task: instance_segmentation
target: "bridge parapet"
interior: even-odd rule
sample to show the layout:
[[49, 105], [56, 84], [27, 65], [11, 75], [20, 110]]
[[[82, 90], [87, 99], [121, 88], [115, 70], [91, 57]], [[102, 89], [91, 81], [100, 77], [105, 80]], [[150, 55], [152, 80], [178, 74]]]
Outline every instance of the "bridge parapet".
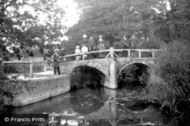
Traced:
[[[109, 49], [105, 50], [101, 50], [88, 52], [76, 54], [64, 55], [66, 56], [60, 57], [66, 59], [72, 57], [81, 56], [83, 61], [84, 59], [85, 61], [85, 55], [97, 54], [106, 53], [105, 57], [106, 59], [111, 58], [119, 58], [123, 57], [128, 58], [133, 58], [140, 59], [149, 58], [153, 59], [157, 57], [159, 54], [159, 53], [163, 51], [164, 50], [154, 49], [115, 49], [112, 47]], [[96, 57], [96, 59], [99, 59], [99, 57]]]
[[98, 70], [104, 74], [108, 76], [109, 72], [109, 64], [111, 59], [97, 59], [95, 60], [83, 60], [73, 61], [63, 62], [60, 64], [60, 68], [63, 73], [68, 73], [68, 74], [72, 73], [73, 70], [77, 67], [82, 66], [86, 66], [94, 68]]

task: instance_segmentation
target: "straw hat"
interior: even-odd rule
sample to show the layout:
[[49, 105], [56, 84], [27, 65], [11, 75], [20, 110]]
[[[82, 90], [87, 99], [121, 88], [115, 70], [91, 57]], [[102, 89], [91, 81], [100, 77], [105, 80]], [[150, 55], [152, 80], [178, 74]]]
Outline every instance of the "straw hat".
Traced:
[[84, 38], [87, 38], [87, 35], [85, 34], [84, 33], [82, 37]]
[[60, 49], [55, 49], [54, 52], [58, 52], [59, 50]]
[[76, 49], [79, 49], [79, 46], [76, 46]]

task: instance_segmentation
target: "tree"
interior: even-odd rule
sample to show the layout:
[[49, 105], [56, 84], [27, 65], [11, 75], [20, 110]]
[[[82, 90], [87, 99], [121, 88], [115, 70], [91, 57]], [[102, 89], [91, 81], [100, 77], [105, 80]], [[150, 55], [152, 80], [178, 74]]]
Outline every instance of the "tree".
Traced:
[[164, 42], [168, 43], [167, 47], [165, 51], [158, 59], [156, 63], [157, 63], [157, 67], [156, 71], [157, 71], [159, 76], [164, 80], [164, 84], [156, 84], [153, 88], [157, 90], [153, 92], [152, 93], [152, 95], [156, 94], [154, 92], [161, 92], [159, 88], [160, 87], [167, 89], [167, 90], [163, 93], [167, 95], [161, 95], [164, 102], [163, 103], [162, 108], [164, 108], [169, 107], [172, 111], [175, 116], [180, 116], [181, 119], [187, 118], [189, 116], [190, 110], [189, 112], [190, 100], [190, 84], [189, 86], [190, 80], [190, 60], [186, 57], [190, 57], [190, 36], [189, 38], [190, 31], [189, 27], [190, 23], [190, 14], [189, 16], [190, 8], [190, 4], [189, 0], [170, 0], [171, 9], [163, 16], [162, 16], [156, 20], [157, 27], [154, 30], [154, 34], [164, 41]]
[[[94, 35], [99, 36], [97, 35], [102, 34], [105, 38], [107, 40], [111, 42], [111, 46], [116, 41], [120, 41], [120, 40], [124, 35], [128, 37], [128, 39], [133, 35], [135, 34], [136, 36], [140, 41], [143, 36], [147, 41], [152, 34], [152, 28], [155, 24], [153, 16], [154, 17], [159, 16], [153, 8], [158, 8], [157, 6], [161, 0], [127, 0], [129, 1], [123, 0], [116, 0], [118, 1], [112, 0], [105, 0], [101, 1], [95, 0], [76, 0], [79, 4], [83, 11], [81, 18], [81, 19], [78, 24], [69, 30], [68, 35], [74, 36], [78, 38], [80, 38], [84, 33], [90, 35]], [[163, 3], [163, 8], [161, 9], [164, 9], [164, 5]], [[162, 11], [164, 10], [159, 9]]]
[[64, 10], [59, 7], [56, 3], [56, 0], [33, 0], [35, 1], [27, 0], [4, 0], [0, 2], [0, 41], [2, 41], [2, 45], [7, 46], [13, 44], [23, 44], [27, 46], [38, 45], [38, 46], [43, 45], [45, 41], [50, 41], [48, 42], [57, 41], [63, 36], [63, 32], [65, 28], [66, 27], [61, 24], [61, 18], [64, 17]]

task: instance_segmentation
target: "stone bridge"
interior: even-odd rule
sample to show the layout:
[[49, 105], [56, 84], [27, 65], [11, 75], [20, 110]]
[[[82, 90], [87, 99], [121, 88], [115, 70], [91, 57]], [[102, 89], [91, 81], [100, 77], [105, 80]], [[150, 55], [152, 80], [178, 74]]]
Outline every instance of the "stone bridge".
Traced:
[[[113, 89], [116, 89], [118, 86], [117, 82], [118, 76], [124, 68], [131, 64], [139, 63], [147, 66], [152, 69], [153, 69], [154, 66], [155, 52], [159, 51], [157, 50], [151, 50], [145, 49], [147, 50], [139, 49], [134, 49], [118, 50], [111, 48], [110, 50], [106, 50], [102, 51], [101, 52], [104, 52], [109, 51], [108, 55], [104, 58], [98, 59], [99, 58], [93, 59], [69, 61], [65, 61], [61, 63], [60, 68], [62, 73], [64, 73], [71, 74], [74, 69], [81, 66], [85, 66], [93, 68], [97, 70], [101, 73], [102, 73], [101, 80], [101, 84], [106, 87]], [[122, 52], [127, 51], [127, 56], [123, 57], [119, 57], [115, 52], [117, 51], [118, 52]], [[151, 54], [150, 56], [142, 57], [143, 53], [143, 52], [147, 52]], [[63, 58], [67, 58], [73, 56], [78, 56], [75, 54], [73, 55], [66, 56]], [[96, 50], [95, 52], [89, 52], [92, 53], [96, 53], [98, 52]], [[137, 54], [137, 56], [134, 56], [134, 54]], [[85, 54], [81, 54], [81, 56], [83, 55]]]

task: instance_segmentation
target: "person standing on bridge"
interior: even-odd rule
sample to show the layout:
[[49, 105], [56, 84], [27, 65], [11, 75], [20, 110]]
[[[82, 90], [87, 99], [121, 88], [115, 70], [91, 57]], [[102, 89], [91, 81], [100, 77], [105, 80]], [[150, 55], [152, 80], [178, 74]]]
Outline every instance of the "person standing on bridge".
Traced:
[[[75, 54], [80, 54], [81, 52], [80, 48], [77, 44], [75, 51]], [[77, 55], [76, 58], [76, 60], [80, 60], [81, 59], [81, 55]]]
[[85, 45], [83, 44], [87, 45], [88, 44], [88, 40], [87, 37], [89, 37], [85, 34], [83, 34], [82, 39], [81, 46]]
[[[130, 43], [128, 39], [125, 37], [127, 36], [123, 36], [120, 41], [121, 45], [122, 43], [122, 48], [125, 49], [129, 49], [130, 47]], [[129, 56], [128, 55], [128, 53], [129, 52], [126, 51], [122, 52], [122, 56], [125, 57]]]
[[[95, 51], [96, 50], [96, 46], [94, 38], [91, 36], [90, 37], [88, 41], [88, 47], [89, 51]], [[90, 59], [95, 57], [95, 55], [93, 54], [89, 54], [89, 57]]]
[[[99, 35], [99, 38], [97, 42], [98, 43], [97, 48], [99, 50], [105, 50], [105, 48], [106, 50], [105, 45], [102, 35]], [[104, 58], [105, 56], [105, 54], [104, 53], [100, 53], [99, 56], [99, 58]]]
[[87, 54], [84, 53], [88, 53], [88, 48], [84, 43], [82, 47], [81, 46], [81, 51], [83, 54], [83, 60], [86, 59], [87, 59]]
[[59, 49], [55, 49], [54, 52], [53, 56], [52, 54], [53, 64], [54, 70], [54, 74], [55, 76], [57, 72], [60, 76], [61, 72], [60, 74], [60, 68], [59, 64], [60, 64], [59, 56], [58, 51], [59, 53]]
[[95, 51], [96, 50], [96, 46], [94, 38], [91, 36], [90, 37], [88, 41], [88, 45], [89, 51]]

